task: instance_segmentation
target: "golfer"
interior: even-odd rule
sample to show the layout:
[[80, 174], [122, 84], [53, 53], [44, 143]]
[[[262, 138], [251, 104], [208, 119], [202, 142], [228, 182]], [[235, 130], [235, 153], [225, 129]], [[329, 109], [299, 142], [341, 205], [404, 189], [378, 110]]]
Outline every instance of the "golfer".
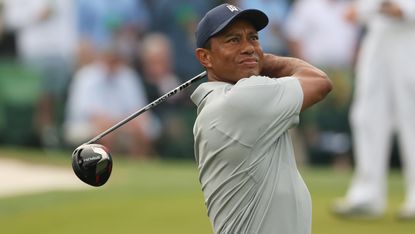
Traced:
[[309, 192], [297, 169], [291, 139], [287, 130], [299, 123], [299, 113], [321, 100], [331, 91], [332, 85], [325, 73], [303, 61], [293, 58], [280, 57], [269, 54], [264, 54], [259, 43], [258, 32], [268, 24], [268, 18], [263, 12], [254, 9], [242, 10], [232, 5], [222, 4], [209, 11], [199, 22], [196, 33], [196, 57], [206, 70], [209, 82], [201, 84], [190, 97], [197, 106], [198, 115], [194, 127], [195, 155], [199, 171], [199, 176], [209, 217], [215, 233], [248, 233], [311, 234], [311, 201]]

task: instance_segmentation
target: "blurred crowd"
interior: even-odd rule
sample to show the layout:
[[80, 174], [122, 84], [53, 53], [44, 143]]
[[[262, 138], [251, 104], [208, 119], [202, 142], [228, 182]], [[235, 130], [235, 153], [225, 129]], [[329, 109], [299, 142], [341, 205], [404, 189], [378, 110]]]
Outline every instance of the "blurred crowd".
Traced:
[[[0, 39], [0, 83], [0, 132], [0, 144], [14, 143], [10, 138], [16, 136], [14, 141], [23, 144], [40, 146], [49, 149], [71, 147], [81, 144], [202, 71], [194, 55], [194, 33], [197, 22], [204, 13], [212, 7], [225, 1], [185, 0], [1, 0]], [[259, 35], [264, 51], [281, 55], [299, 57], [319, 67], [327, 73], [334, 83], [334, 90], [327, 100], [305, 113], [300, 126], [292, 131], [299, 161], [332, 163], [337, 167], [347, 167], [350, 163], [352, 146], [348, 121], [348, 115], [353, 85], [353, 69], [360, 36], [363, 31], [361, 27], [347, 20], [345, 14], [350, 2], [346, 0], [239, 0], [226, 2], [245, 8], [255, 8], [263, 10], [269, 17], [271, 23]], [[192, 158], [193, 153], [192, 127], [196, 112], [188, 96], [193, 88], [189, 88], [149, 111], [115, 132], [103, 138], [101, 142], [114, 150], [142, 157], [146, 155]], [[38, 80], [38, 96], [25, 91], [22, 95], [33, 108], [25, 111], [21, 101], [6, 97], [6, 84], [19, 90], [18, 81], [13, 75]], [[24, 142], [24, 135], [15, 135], [19, 128], [29, 131], [32, 126], [36, 137]], [[30, 71], [32, 75], [22, 74], [21, 70]]]

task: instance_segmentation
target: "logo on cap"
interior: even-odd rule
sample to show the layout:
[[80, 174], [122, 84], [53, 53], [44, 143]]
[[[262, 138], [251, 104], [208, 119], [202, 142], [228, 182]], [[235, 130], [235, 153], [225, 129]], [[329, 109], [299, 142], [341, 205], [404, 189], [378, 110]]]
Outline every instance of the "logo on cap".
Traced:
[[233, 5], [228, 5], [226, 6], [231, 12], [238, 11], [240, 10], [235, 6]]

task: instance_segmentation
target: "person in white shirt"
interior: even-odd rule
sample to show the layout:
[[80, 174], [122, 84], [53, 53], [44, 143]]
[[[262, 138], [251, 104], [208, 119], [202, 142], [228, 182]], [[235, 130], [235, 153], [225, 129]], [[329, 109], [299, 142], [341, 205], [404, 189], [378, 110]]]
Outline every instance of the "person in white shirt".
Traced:
[[[98, 59], [80, 69], [76, 74], [69, 88], [66, 115], [64, 127], [65, 131], [65, 138], [69, 144], [76, 146], [81, 144], [91, 139], [95, 136], [109, 128], [146, 105], [147, 101], [146, 94], [140, 76], [132, 69], [123, 62], [121, 55], [116, 48], [106, 48]], [[100, 143], [110, 148], [115, 151], [124, 152], [136, 157], [147, 157], [154, 153], [152, 144], [153, 139], [157, 137], [158, 132], [157, 127], [157, 123], [153, 118], [150, 112], [146, 112], [128, 123], [118, 131], [101, 139]]]
[[370, 1], [360, 0], [353, 4], [348, 14], [348, 19], [365, 24], [367, 31], [362, 42], [357, 67], [356, 88], [350, 118], [354, 142], [354, 152], [356, 165], [354, 177], [344, 199], [336, 203], [334, 207], [334, 213], [344, 216], [373, 216], [378, 217], [384, 214], [387, 202], [387, 171], [393, 135], [396, 134], [399, 145], [406, 190], [404, 202], [398, 216], [404, 219], [415, 219], [415, 140], [415, 76], [414, 69], [415, 63], [412, 57], [415, 53], [415, 1], [409, 0], [393, 0], [389, 1], [375, 0]]
[[28, 68], [32, 69], [42, 76], [41, 93], [37, 108], [36, 121], [42, 144], [47, 147], [54, 147], [59, 146], [59, 138], [58, 129], [59, 120], [57, 114], [59, 106], [63, 103], [65, 89], [73, 70], [77, 45], [76, 13], [73, 0], [4, 0], [4, 19], [7, 30], [12, 30], [16, 32], [17, 37], [17, 48], [19, 57]]

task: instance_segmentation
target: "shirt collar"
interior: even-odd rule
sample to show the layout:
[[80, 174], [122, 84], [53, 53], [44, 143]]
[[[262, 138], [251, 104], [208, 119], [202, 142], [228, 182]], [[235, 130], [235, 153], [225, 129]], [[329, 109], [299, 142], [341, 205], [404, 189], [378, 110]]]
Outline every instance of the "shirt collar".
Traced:
[[213, 81], [208, 81], [210, 82], [203, 83], [197, 87], [197, 88], [193, 93], [191, 96], [191, 100], [198, 106], [207, 95], [216, 89], [225, 85], [231, 85], [225, 82]]

